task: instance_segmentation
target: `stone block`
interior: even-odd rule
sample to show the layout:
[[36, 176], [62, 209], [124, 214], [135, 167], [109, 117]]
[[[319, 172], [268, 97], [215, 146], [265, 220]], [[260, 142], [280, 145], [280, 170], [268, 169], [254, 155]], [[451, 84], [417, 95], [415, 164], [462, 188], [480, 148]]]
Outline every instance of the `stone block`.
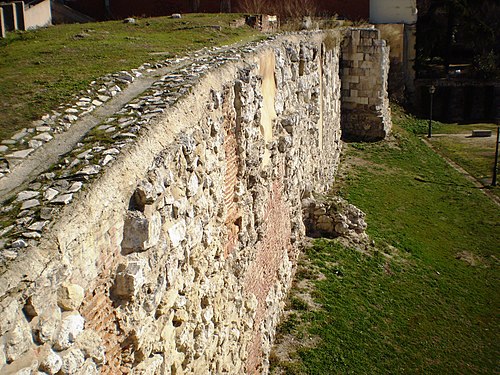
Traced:
[[61, 321], [61, 310], [56, 306], [51, 307], [46, 307], [40, 314], [32, 320], [31, 325], [33, 328], [34, 336], [36, 341], [41, 344], [52, 341], [56, 334]]
[[125, 219], [124, 228], [123, 240], [121, 244], [123, 254], [127, 254], [144, 251], [150, 248], [158, 243], [160, 237], [161, 225], [161, 216], [158, 211], [154, 211], [147, 217], [141, 211], [128, 211]]
[[169, 227], [167, 231], [171, 242], [173, 247], [175, 247], [179, 246], [186, 237], [186, 224], [185, 220], [181, 220], [176, 223], [170, 227]]
[[75, 312], [71, 312], [62, 314], [61, 323], [59, 327], [59, 331], [56, 337], [54, 344], [54, 348], [59, 351], [68, 349], [73, 345], [78, 336], [83, 332], [85, 320], [81, 315]]
[[353, 102], [357, 104], [368, 105], [368, 98], [358, 97], [357, 97], [353, 99]]
[[64, 310], [69, 311], [78, 309], [82, 302], [84, 297], [84, 289], [80, 286], [76, 284], [66, 283], [59, 288], [58, 294], [58, 305]]
[[17, 325], [5, 335], [5, 352], [7, 361], [10, 362], [14, 361], [18, 359], [25, 353], [29, 350], [32, 343], [30, 326], [28, 324], [24, 319], [20, 318]]
[[360, 77], [358, 76], [347, 75], [347, 76], [342, 77], [342, 82], [351, 83], [359, 83], [360, 81]]
[[79, 369], [83, 366], [85, 362], [85, 358], [83, 352], [77, 348], [72, 348], [68, 350], [61, 353], [62, 361], [62, 365], [60, 370], [58, 374], [65, 375], [71, 375], [76, 374]]
[[8, 3], [6, 4], [0, 4], [0, 6], [3, 10], [3, 16], [5, 31], [13, 31], [17, 30], [17, 18], [16, 7], [14, 3]]
[[105, 355], [105, 348], [103, 342], [101, 338], [97, 333], [92, 330], [86, 329], [78, 337], [76, 342], [78, 347], [82, 350], [86, 358], [89, 358], [98, 365], [104, 364], [106, 360]]
[[128, 262], [126, 265], [122, 264], [119, 266], [115, 280], [114, 293], [119, 297], [131, 300], [135, 297], [145, 282], [145, 276], [146, 264], [144, 259], [136, 259]]
[[5, 27], [4, 19], [3, 8], [0, 7], [0, 36], [1, 38], [5, 38], [6, 37], [5, 30], [6, 32]]
[[26, 31], [25, 18], [25, 8], [24, 3], [23, 1], [19, 1], [14, 3], [15, 4], [15, 8], [17, 24], [17, 30]]
[[57, 373], [61, 369], [63, 362], [61, 357], [50, 349], [49, 347], [45, 347], [45, 350], [41, 352], [40, 357], [40, 365], [39, 369], [44, 372], [52, 375]]

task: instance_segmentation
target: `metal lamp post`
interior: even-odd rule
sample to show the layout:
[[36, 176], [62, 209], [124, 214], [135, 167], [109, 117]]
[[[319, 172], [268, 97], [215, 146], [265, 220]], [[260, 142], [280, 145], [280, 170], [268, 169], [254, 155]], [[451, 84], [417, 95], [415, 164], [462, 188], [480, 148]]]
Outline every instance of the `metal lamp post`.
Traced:
[[498, 165], [499, 153], [500, 133], [500, 127], [497, 127], [496, 147], [495, 154], [495, 158], [493, 170], [492, 184], [490, 185], [495, 186], [497, 185], [497, 175]]
[[430, 99], [430, 110], [429, 115], [428, 134], [428, 138], [431, 138], [432, 136], [432, 124], [433, 106], [433, 94], [435, 93], [436, 89], [434, 85], [432, 85], [429, 87]]

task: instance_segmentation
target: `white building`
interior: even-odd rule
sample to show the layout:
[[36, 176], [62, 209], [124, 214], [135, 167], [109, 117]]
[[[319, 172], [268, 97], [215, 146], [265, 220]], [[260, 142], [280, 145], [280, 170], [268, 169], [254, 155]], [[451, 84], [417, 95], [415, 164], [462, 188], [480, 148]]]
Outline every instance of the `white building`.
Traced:
[[417, 21], [417, 11], [416, 0], [370, 0], [370, 22], [376, 24], [398, 23], [409, 24], [415, 24]]
[[383, 39], [387, 40], [390, 48], [391, 69], [389, 75], [389, 88], [391, 95], [401, 99], [408, 99], [413, 97], [415, 73], [414, 66], [416, 54], [416, 33], [417, 11], [416, 0], [370, 0], [370, 23], [375, 24], [380, 31]]

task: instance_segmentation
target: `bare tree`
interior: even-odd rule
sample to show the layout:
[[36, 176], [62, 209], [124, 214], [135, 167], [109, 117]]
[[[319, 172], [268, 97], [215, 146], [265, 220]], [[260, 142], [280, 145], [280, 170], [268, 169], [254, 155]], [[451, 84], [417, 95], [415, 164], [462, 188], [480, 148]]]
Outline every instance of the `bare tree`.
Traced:
[[273, 13], [273, 12], [269, 10], [271, 9], [270, 4], [268, 1], [264, 0], [240, 0], [239, 3], [239, 10], [240, 12], [249, 13], [259, 14], [268, 13]]
[[317, 14], [317, 6], [315, 0], [239, 0], [239, 11], [241, 12], [261, 14], [270, 14], [277, 15], [283, 19], [300, 19], [305, 16], [313, 16]]
[[315, 0], [288, 0], [277, 3], [276, 5], [278, 9], [277, 12], [282, 18], [287, 19], [297, 19], [301, 18], [305, 16], [312, 16], [316, 15], [317, 11], [317, 6]]

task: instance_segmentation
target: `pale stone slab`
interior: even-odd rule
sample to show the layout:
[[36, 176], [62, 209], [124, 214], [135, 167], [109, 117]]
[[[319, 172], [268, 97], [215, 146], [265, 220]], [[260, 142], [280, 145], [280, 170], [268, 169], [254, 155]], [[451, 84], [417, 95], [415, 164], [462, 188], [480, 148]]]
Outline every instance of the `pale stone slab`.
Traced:
[[18, 194], [16, 200], [17, 202], [22, 201], [29, 200], [27, 199], [32, 199], [40, 194], [38, 191], [23, 191], [19, 193]]
[[73, 194], [69, 193], [70, 194], [64, 194], [60, 195], [51, 201], [51, 203], [60, 204], [66, 204], [70, 203], [73, 197]]
[[30, 155], [34, 150], [33, 148], [29, 148], [29, 149], [22, 150], [13, 152], [13, 153], [6, 155], [6, 158], [21, 159], [23, 159]]
[[40, 205], [40, 204], [39, 200], [35, 199], [29, 199], [31, 200], [24, 201], [22, 205], [21, 206], [21, 210], [24, 210], [35, 207]]
[[46, 132], [45, 133], [41, 133], [32, 138], [38, 140], [40, 140], [46, 142], [47, 142], [53, 139], [53, 136]]

